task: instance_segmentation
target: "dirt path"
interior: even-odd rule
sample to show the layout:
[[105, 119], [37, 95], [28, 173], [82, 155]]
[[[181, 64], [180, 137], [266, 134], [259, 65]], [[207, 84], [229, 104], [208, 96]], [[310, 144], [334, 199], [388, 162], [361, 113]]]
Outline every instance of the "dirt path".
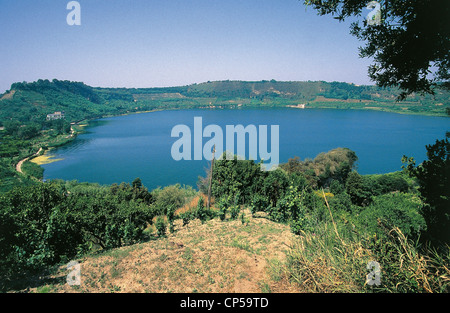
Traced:
[[37, 152], [31, 156], [24, 159], [18, 162], [18, 164], [16, 166], [16, 171], [23, 174], [22, 167], [23, 163], [30, 159], [31, 158], [32, 158], [39, 155], [43, 148], [41, 147], [38, 152]]

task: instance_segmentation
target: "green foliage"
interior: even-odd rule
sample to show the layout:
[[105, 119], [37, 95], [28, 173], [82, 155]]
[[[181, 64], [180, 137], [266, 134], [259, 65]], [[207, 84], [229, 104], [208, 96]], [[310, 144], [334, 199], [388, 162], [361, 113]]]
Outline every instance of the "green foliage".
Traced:
[[350, 197], [346, 192], [342, 192], [336, 194], [332, 197], [328, 199], [329, 204], [333, 211], [338, 212], [346, 212], [350, 213], [355, 211], [358, 212], [360, 208], [354, 205], [353, 205]]
[[185, 198], [186, 192], [181, 186], [177, 184], [178, 185], [173, 185], [165, 187], [162, 189], [154, 189], [151, 193], [155, 200], [153, 206], [156, 215], [162, 215], [166, 214], [167, 208], [172, 207], [178, 208], [182, 207], [185, 203]]
[[2, 222], [7, 220], [8, 224], [3, 225], [0, 239], [1, 249], [5, 255], [1, 262], [3, 266], [10, 265], [9, 269], [18, 271], [28, 269], [36, 269], [48, 264], [52, 264], [66, 258], [73, 257], [76, 253], [76, 247], [82, 242], [80, 235], [72, 222], [71, 214], [64, 202], [64, 192], [58, 186], [41, 184], [35, 186], [16, 188], [0, 197], [0, 207], [2, 214]]
[[191, 220], [193, 219], [192, 217], [193, 213], [192, 215], [191, 211], [188, 211], [184, 212], [178, 215], [182, 219], [183, 225], [184, 226], [188, 225]]
[[268, 199], [272, 207], [276, 207], [278, 200], [283, 196], [289, 185], [289, 180], [287, 174], [282, 169], [278, 168], [277, 169], [269, 172], [267, 176], [263, 181], [261, 193]]
[[17, 187], [0, 196], [0, 214], [1, 218], [0, 243], [1, 249], [0, 274], [5, 276], [23, 271], [34, 270], [60, 262], [65, 262], [79, 254], [86, 252], [94, 248], [108, 249], [136, 243], [145, 240], [144, 231], [154, 214], [149, 205], [148, 191], [142, 186], [123, 185], [114, 187], [106, 187], [95, 184], [78, 184], [74, 182], [56, 182], [49, 183], [37, 183], [31, 186]]
[[221, 159], [216, 160], [214, 167], [211, 193], [215, 198], [219, 198], [223, 196], [229, 196], [233, 199], [237, 196], [239, 196], [239, 204], [243, 204], [249, 202], [253, 194], [257, 193], [260, 191], [262, 183], [266, 175], [266, 172], [262, 171], [260, 165], [255, 163], [253, 160], [238, 160], [236, 155], [230, 160], [226, 158], [226, 153], [224, 153]]
[[[439, 255], [427, 250], [423, 250], [411, 241], [397, 228], [392, 229], [387, 236], [381, 237], [368, 233], [357, 233], [341, 220], [337, 220], [335, 225], [328, 223], [321, 223], [311, 232], [303, 232], [287, 255], [287, 259], [282, 271], [290, 281], [298, 284], [306, 292], [333, 293], [337, 292], [354, 293], [366, 292], [395, 293], [449, 292], [450, 287], [448, 263], [450, 259], [448, 246], [445, 253]], [[380, 266], [381, 273], [380, 284], [371, 286], [366, 283], [368, 273], [367, 266], [370, 261], [376, 261]]]
[[266, 212], [270, 204], [269, 200], [267, 197], [260, 194], [254, 194], [251, 200], [251, 210], [252, 214], [253, 214], [259, 211]]
[[126, 244], [137, 242], [143, 240], [143, 232], [147, 225], [147, 223], [155, 215], [146, 204], [134, 200], [126, 201], [120, 201], [116, 197], [108, 195], [103, 198], [95, 198], [71, 194], [69, 198], [70, 204], [72, 208], [71, 212], [74, 216], [76, 224], [80, 227], [85, 235], [85, 242], [90, 241], [104, 249], [119, 247]]
[[175, 211], [175, 207], [173, 206], [171, 206], [167, 208], [167, 213], [166, 215], [168, 220], [169, 226], [169, 232], [172, 233], [174, 232], [174, 221], [175, 217], [174, 215]]
[[231, 203], [230, 196], [226, 197], [225, 196], [221, 197], [217, 203], [217, 205], [219, 209], [218, 215], [221, 221], [223, 221], [226, 219], [226, 215], [228, 210], [231, 206], [232, 205]]
[[450, 273], [448, 266], [450, 259], [449, 248], [447, 247], [445, 252], [441, 254], [425, 249], [422, 249], [404, 235], [397, 227], [390, 231], [388, 235], [383, 237], [373, 236], [364, 240], [364, 244], [373, 254], [380, 265], [381, 271], [381, 286], [364, 287], [367, 291], [384, 293], [388, 292], [401, 293], [448, 293], [450, 290], [450, 284], [447, 278]]
[[[360, 56], [374, 59], [374, 63], [369, 67], [369, 76], [378, 86], [383, 87], [399, 86], [403, 91], [399, 98], [403, 99], [408, 95], [416, 92], [421, 93], [433, 93], [433, 88], [449, 88], [449, 75], [448, 40], [450, 36], [449, 29], [445, 22], [448, 12], [448, 2], [444, 0], [432, 0], [414, 1], [405, 5], [405, 1], [395, 0], [391, 1], [380, 1], [380, 22], [371, 26], [365, 19], [362, 25], [358, 22], [352, 22], [351, 33], [359, 39], [366, 42], [365, 47], [360, 48]], [[304, 0], [305, 4], [310, 5], [321, 15], [331, 14], [340, 21], [353, 16], [360, 16], [367, 3], [362, 1], [325, 0]], [[417, 53], [416, 47], [422, 47], [421, 53]]]
[[158, 236], [161, 237], [165, 236], [166, 232], [167, 225], [162, 216], [158, 216], [156, 220], [155, 227], [156, 227]]
[[197, 206], [197, 216], [203, 224], [207, 219], [208, 217], [206, 210], [207, 211], [206, 207], [204, 205], [204, 201], [203, 197], [200, 197]]
[[28, 161], [27, 161], [22, 164], [22, 169], [23, 173], [32, 177], [34, 177], [40, 180], [43, 179], [44, 169], [38, 165], [32, 162]]
[[361, 175], [356, 172], [351, 172], [348, 176], [346, 183], [346, 192], [350, 197], [351, 201], [354, 205], [361, 206], [366, 206], [372, 201], [371, 197], [372, 195], [371, 190], [366, 181]]
[[247, 224], [248, 224], [249, 221], [248, 220], [245, 216], [245, 214], [243, 211], [240, 216], [240, 218], [242, 225]]
[[390, 230], [397, 226], [408, 238], [417, 239], [422, 231], [427, 227], [424, 219], [420, 213], [422, 208], [422, 204], [419, 198], [410, 194], [400, 193], [393, 193], [374, 197], [374, 201], [359, 214], [358, 218], [358, 222], [361, 228], [370, 233], [375, 234], [379, 237], [386, 236], [386, 229]]
[[340, 183], [340, 182], [336, 180], [332, 180], [331, 184], [330, 185], [330, 192], [334, 194], [335, 195], [343, 193], [345, 190], [345, 189], [344, 185]]
[[241, 209], [240, 205], [235, 204], [230, 207], [230, 216], [231, 220], [236, 220], [238, 217], [241, 210]]
[[428, 159], [417, 167], [409, 166], [410, 172], [418, 181], [419, 185], [419, 191], [423, 200], [427, 204], [423, 209], [423, 215], [429, 228], [425, 234], [427, 239], [446, 244], [450, 244], [450, 150], [450, 143], [448, 138], [441, 140], [436, 140], [435, 144], [426, 146]]
[[335, 180], [344, 184], [346, 181], [348, 175], [352, 170], [358, 158], [354, 152], [347, 148], [336, 148], [325, 153], [321, 153], [316, 156], [314, 160], [306, 159], [302, 161], [297, 157], [289, 159], [287, 163], [281, 165], [280, 167], [287, 171], [290, 174], [300, 173], [308, 183], [308, 185], [314, 188], [321, 187], [328, 187], [334, 179]]

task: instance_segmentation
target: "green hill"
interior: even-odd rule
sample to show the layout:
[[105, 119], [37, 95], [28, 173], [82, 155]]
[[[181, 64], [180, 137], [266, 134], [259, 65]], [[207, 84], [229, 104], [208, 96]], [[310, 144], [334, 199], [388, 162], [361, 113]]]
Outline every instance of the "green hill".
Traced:
[[244, 81], [219, 81], [176, 87], [154, 88], [98, 88], [89, 86], [80, 82], [39, 80], [31, 83], [14, 83], [8, 91], [0, 97], [0, 127], [7, 121], [16, 120], [24, 123], [31, 122], [42, 123], [48, 114], [58, 111], [64, 111], [69, 122], [133, 112], [157, 109], [226, 106], [283, 106], [304, 103], [311, 107], [338, 108], [359, 108], [382, 109], [392, 111], [427, 114], [445, 115], [445, 109], [450, 105], [448, 92], [439, 90], [433, 95], [413, 95], [401, 102], [396, 101], [401, 91], [394, 89], [384, 89], [373, 86], [359, 86], [352, 84], [337, 82], [281, 82], [273, 80], [252, 82]]

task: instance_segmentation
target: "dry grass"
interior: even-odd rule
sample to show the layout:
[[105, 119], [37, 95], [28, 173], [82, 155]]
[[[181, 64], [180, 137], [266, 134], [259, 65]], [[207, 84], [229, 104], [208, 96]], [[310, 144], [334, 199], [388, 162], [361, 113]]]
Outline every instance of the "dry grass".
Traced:
[[217, 218], [202, 224], [196, 219], [184, 227], [181, 220], [175, 220], [175, 232], [165, 237], [144, 243], [112, 250], [96, 256], [87, 256], [80, 260], [81, 268], [81, 286], [70, 286], [62, 280], [68, 273], [64, 265], [50, 279], [57, 281], [59, 276], [59, 283], [45, 285], [29, 290], [33, 292], [77, 292], [100, 293], [118, 292], [137, 293], [195, 292], [248, 293], [271, 292], [300, 292], [298, 286], [273, 274], [273, 264], [284, 263], [286, 253], [293, 237], [288, 226], [275, 223], [263, 218], [252, 218], [247, 211], [249, 224], [242, 224], [240, 220], [222, 222]]
[[[207, 196], [201, 193], [198, 193], [200, 194], [194, 197], [186, 204], [182, 207], [177, 209], [174, 214], [176, 217], [183, 213], [188, 212], [193, 210], [197, 207], [200, 197], [202, 197], [204, 202], [205, 207], [208, 200]], [[213, 196], [211, 199], [211, 208], [214, 209], [214, 206], [215, 202]]]

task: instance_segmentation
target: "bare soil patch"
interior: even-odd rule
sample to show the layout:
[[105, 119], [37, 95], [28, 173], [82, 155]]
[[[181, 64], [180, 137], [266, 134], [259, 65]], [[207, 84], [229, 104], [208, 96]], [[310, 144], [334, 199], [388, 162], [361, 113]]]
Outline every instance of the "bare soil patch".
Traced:
[[291, 243], [293, 236], [288, 226], [272, 222], [264, 218], [252, 218], [247, 211], [248, 224], [242, 224], [241, 220], [229, 221], [221, 221], [217, 218], [201, 224], [200, 220], [194, 220], [184, 227], [181, 220], [175, 221], [175, 232], [164, 237], [144, 243], [112, 250], [96, 256], [89, 256], [77, 261], [81, 264], [81, 286], [70, 286], [62, 279], [69, 273], [63, 265], [55, 276], [49, 277], [60, 284], [42, 286], [28, 291], [68, 292], [107, 293], [111, 292], [142, 293], [148, 292], [157, 293], [175, 292], [226, 293], [295, 292], [299, 292], [298, 288], [272, 272], [272, 264], [283, 261]]

